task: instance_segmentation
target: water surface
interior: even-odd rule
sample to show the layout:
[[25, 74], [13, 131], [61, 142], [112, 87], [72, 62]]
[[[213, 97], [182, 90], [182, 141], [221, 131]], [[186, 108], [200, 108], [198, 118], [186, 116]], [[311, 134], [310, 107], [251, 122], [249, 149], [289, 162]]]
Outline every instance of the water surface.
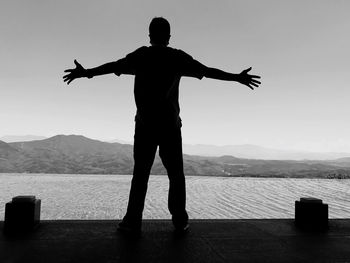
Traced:
[[[225, 219], [260, 218], [294, 218], [294, 202], [301, 197], [316, 197], [329, 204], [329, 218], [350, 218], [350, 180], [320, 179], [292, 179], [270, 178], [239, 178], [217, 177], [187, 176], [187, 207], [190, 218]], [[0, 220], [3, 220], [5, 204], [15, 195], [34, 195], [42, 200], [41, 219], [121, 219], [126, 211], [131, 175], [65, 175], [59, 174], [55, 175], [39, 174], [0, 174]], [[168, 182], [167, 176], [151, 176], [145, 205], [144, 218], [151, 219], [166, 219], [170, 218], [167, 206]]]

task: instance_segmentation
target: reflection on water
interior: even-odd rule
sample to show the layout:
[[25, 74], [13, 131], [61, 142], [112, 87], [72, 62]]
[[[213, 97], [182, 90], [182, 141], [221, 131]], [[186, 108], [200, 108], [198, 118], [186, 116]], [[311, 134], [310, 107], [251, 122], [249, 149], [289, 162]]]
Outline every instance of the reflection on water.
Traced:
[[[187, 176], [187, 208], [191, 218], [227, 219], [250, 218], [294, 218], [294, 201], [305, 196], [320, 198], [329, 205], [329, 212], [330, 218], [350, 218], [350, 180], [303, 179], [249, 178], [236, 178]], [[42, 210], [41, 219], [121, 219], [126, 209], [129, 191], [131, 176], [127, 175], [52, 175], [30, 174], [0, 174], [0, 220], [3, 220], [5, 204], [15, 195], [33, 195], [42, 200]], [[167, 206], [168, 180], [166, 176], [151, 176], [145, 205], [144, 218], [153, 219], [166, 219], [170, 218]]]

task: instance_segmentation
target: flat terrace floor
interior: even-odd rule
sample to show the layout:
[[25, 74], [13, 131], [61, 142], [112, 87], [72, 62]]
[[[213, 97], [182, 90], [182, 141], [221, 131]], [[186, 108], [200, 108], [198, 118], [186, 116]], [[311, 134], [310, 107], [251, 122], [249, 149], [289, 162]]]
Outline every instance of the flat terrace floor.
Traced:
[[[33, 233], [22, 236], [8, 236], [0, 233], [0, 262], [134, 262], [193, 262], [326, 262], [350, 262], [350, 219], [344, 219], [329, 220], [329, 230], [322, 232], [312, 232], [302, 231], [295, 227], [292, 219], [251, 219], [247, 220], [190, 220], [191, 227], [189, 233], [183, 236], [175, 235], [170, 220], [144, 220], [143, 225], [143, 231], [140, 237], [129, 237], [115, 231], [118, 221], [105, 220], [87, 221], [42, 221], [39, 227]], [[3, 229], [3, 222], [0, 222], [0, 228]]]

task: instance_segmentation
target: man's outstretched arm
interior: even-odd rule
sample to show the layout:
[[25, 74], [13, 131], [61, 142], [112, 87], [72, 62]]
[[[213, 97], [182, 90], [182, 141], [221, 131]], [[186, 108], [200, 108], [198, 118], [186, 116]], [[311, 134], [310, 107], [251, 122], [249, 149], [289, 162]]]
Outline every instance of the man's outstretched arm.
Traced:
[[85, 69], [81, 64], [76, 61], [78, 60], [74, 60], [74, 61], [76, 68], [72, 69], [68, 69], [63, 72], [69, 73], [64, 76], [63, 75], [64, 82], [67, 82], [67, 84], [78, 78], [82, 78], [84, 77], [91, 78], [95, 76], [108, 74], [112, 73], [116, 73], [116, 70], [118, 66], [117, 62], [113, 62], [107, 63], [97, 67], [89, 69]]
[[242, 71], [242, 72], [238, 74], [230, 73], [214, 68], [209, 68], [207, 67], [204, 75], [205, 77], [210, 78], [221, 80], [232, 81], [236, 81], [242, 84], [247, 86], [254, 91], [254, 87], [258, 87], [261, 82], [256, 79], [260, 79], [260, 76], [247, 74], [252, 69], [251, 67]]

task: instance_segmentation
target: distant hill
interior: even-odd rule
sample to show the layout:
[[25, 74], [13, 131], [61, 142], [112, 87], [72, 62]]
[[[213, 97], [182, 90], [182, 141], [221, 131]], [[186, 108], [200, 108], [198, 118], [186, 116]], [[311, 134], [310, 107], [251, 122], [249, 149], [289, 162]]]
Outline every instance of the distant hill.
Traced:
[[198, 144], [194, 145], [188, 144], [183, 144], [183, 150], [184, 152], [191, 155], [212, 156], [232, 155], [241, 158], [255, 159], [276, 160], [326, 160], [335, 159], [343, 157], [350, 157], [350, 153], [339, 153], [329, 152], [323, 153], [302, 151], [282, 150], [263, 147], [255, 145], [246, 144], [242, 145], [228, 145], [222, 146], [208, 145]]
[[335, 163], [342, 166], [350, 166], [350, 157], [345, 157], [343, 158], [339, 158], [330, 162]]
[[7, 136], [0, 137], [0, 140], [8, 143], [13, 142], [31, 141], [36, 140], [42, 140], [47, 138], [43, 136], [29, 135], [5, 135]]
[[[133, 146], [129, 144], [109, 143], [91, 139], [78, 135], [58, 135], [47, 139], [25, 142], [18, 142], [6, 143], [0, 140], [0, 172], [5, 173], [13, 172], [14, 173], [45, 173], [58, 174], [62, 173], [79, 174], [132, 174], [133, 168]], [[300, 161], [249, 159], [239, 158], [230, 155], [226, 155], [218, 157], [202, 156], [184, 154], [184, 169], [186, 175], [229, 176], [286, 177], [332, 178], [350, 178], [350, 161], [346, 158], [334, 160], [322, 161]], [[166, 172], [158, 156], [157, 155], [152, 170], [151, 174], [166, 174]]]
[[121, 140], [117, 139], [113, 139], [115, 140], [107, 141], [105, 142], [113, 143], [128, 144], [133, 144], [133, 142], [129, 141]]
[[350, 163], [350, 157], [342, 157], [344, 158], [339, 158], [336, 160], [334, 161], [341, 162], [346, 162]]
[[28, 158], [22, 164], [18, 164], [18, 168], [23, 172], [65, 173], [96, 173], [109, 174], [119, 173], [128, 174], [132, 172], [132, 146], [115, 143], [107, 143], [87, 138], [83, 136], [75, 135], [58, 135], [50, 138], [38, 141], [9, 143], [9, 145], [19, 151]]

